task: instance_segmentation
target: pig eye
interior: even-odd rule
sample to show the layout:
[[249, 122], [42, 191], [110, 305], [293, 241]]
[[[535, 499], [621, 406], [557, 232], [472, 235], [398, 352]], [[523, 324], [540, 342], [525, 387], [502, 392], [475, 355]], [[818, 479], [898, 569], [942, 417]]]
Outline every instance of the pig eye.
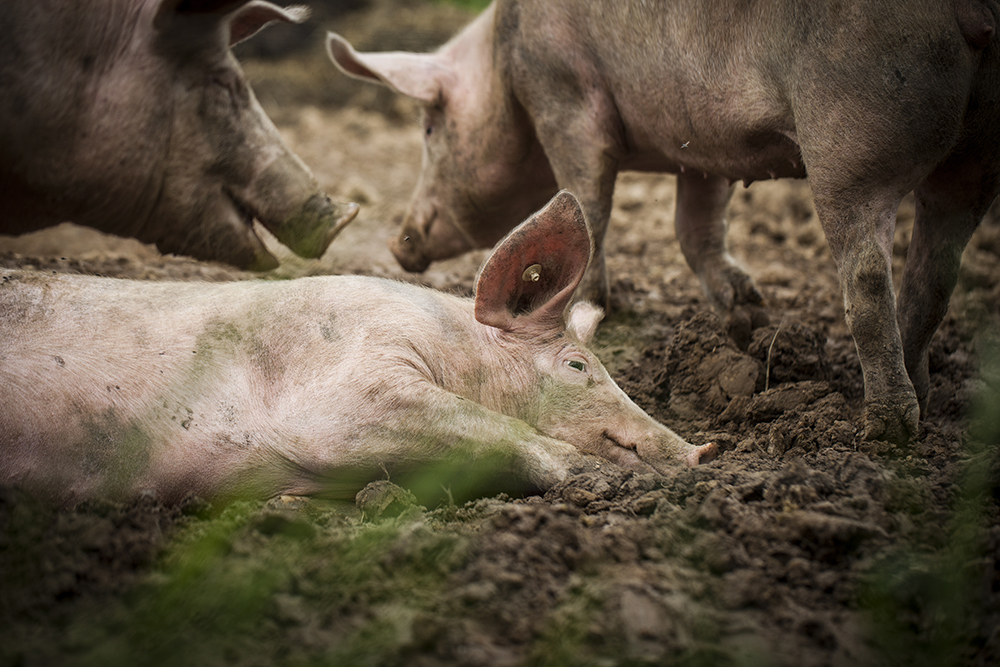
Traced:
[[577, 371], [582, 372], [586, 372], [587, 366], [585, 362], [578, 360], [575, 359], [567, 361], [567, 365], [571, 368]]

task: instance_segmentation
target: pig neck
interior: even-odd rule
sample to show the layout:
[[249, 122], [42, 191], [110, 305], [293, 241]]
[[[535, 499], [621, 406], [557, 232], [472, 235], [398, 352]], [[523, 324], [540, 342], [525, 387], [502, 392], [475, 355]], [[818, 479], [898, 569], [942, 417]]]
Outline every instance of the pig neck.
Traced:
[[528, 420], [535, 410], [541, 377], [536, 358], [565, 341], [562, 332], [533, 335], [509, 333], [475, 320], [471, 301], [462, 299], [451, 303], [452, 330], [463, 334], [457, 339], [462, 343], [445, 347], [428, 340], [419, 353], [433, 383], [452, 393], [475, 402], [491, 410], [510, 416]]
[[[495, 1], [458, 35], [442, 47], [439, 53], [451, 63], [459, 78], [456, 90], [449, 95], [449, 104], [455, 117], [464, 118], [473, 125], [466, 130], [468, 136], [483, 144], [475, 153], [493, 156], [486, 164], [467, 165], [467, 171], [474, 173], [482, 191], [501, 201], [525, 201], [525, 205], [509, 214], [519, 221], [539, 208], [551, 197], [555, 181], [543, 149], [535, 134], [530, 118], [515, 93], [509, 55], [504, 52], [500, 36], [506, 27], [497, 25]], [[478, 247], [492, 247], [508, 229], [499, 229], [485, 235]], [[536, 184], [533, 191], [525, 192], [525, 180]]]
[[484, 372], [479, 378], [478, 401], [487, 408], [534, 424], [543, 376], [536, 361], [540, 357], [553, 354], [566, 340], [561, 333], [515, 334], [475, 322], [477, 338], [480, 342], [481, 368]]

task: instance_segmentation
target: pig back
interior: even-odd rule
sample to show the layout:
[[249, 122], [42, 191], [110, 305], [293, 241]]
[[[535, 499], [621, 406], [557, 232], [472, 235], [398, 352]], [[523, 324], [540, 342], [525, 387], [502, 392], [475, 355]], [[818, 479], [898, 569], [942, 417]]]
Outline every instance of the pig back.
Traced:
[[[501, 65], [516, 97], [539, 124], [567, 127], [566, 108], [585, 109], [590, 127], [600, 127], [618, 145], [622, 169], [678, 171], [681, 165], [738, 180], [805, 176], [797, 143], [801, 140], [798, 124], [810, 105], [825, 108], [846, 99], [856, 106], [855, 113], [878, 116], [877, 128], [911, 100], [887, 97], [887, 83], [907, 71], [907, 95], [930, 95], [941, 85], [926, 64], [957, 57], [948, 79], [970, 76], [973, 69], [958, 62], [972, 57], [966, 52], [990, 30], [991, 13], [975, 0], [958, 0], [954, 3], [858, 0], [846, 3], [764, 0], [748, 3], [725, 0], [676, 0], [668, 2], [566, 0], [552, 3], [529, 0], [499, 0], [497, 7], [497, 39]], [[972, 4], [984, 21], [962, 20], [955, 7]]]

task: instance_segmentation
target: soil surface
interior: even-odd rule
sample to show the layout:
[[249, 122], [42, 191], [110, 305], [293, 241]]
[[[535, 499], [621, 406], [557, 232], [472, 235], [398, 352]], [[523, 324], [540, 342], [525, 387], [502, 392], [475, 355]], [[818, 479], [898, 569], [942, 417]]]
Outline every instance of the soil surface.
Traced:
[[[292, 497], [222, 505], [195, 498], [173, 507], [148, 497], [130, 504], [92, 502], [69, 511], [48, 508], [15, 489], [0, 489], [0, 664], [391, 665], [991, 665], [1000, 663], [1000, 472], [995, 456], [1000, 438], [1000, 218], [989, 216], [968, 246], [951, 310], [931, 344], [931, 397], [920, 437], [907, 448], [860, 440], [858, 429], [863, 393], [860, 365], [844, 320], [837, 275], [805, 182], [782, 181], [737, 188], [729, 210], [731, 248], [765, 295], [770, 324], [755, 330], [746, 351], [735, 346], [710, 308], [679, 250], [673, 227], [674, 178], [623, 173], [618, 180], [607, 246], [614, 305], [593, 346], [619, 383], [642, 407], [693, 443], [717, 442], [723, 452], [716, 461], [666, 478], [610, 472], [574, 476], [541, 496], [487, 498], [455, 506], [444, 488], [437, 507], [418, 506], [408, 491], [386, 481], [368, 486], [353, 504]], [[320, 260], [300, 260], [272, 242], [284, 264], [264, 279], [344, 272], [388, 276], [469, 295], [483, 251], [437, 264], [419, 277], [403, 273], [386, 247], [406, 208], [420, 165], [421, 139], [414, 105], [385, 91], [346, 81], [324, 60], [318, 29], [293, 54], [275, 60], [267, 49], [244, 54], [246, 71], [272, 119], [333, 197], [361, 203], [361, 214]], [[157, 280], [246, 280], [262, 276], [155, 252], [150, 246], [67, 225], [18, 238], [0, 237], [0, 266]], [[320, 12], [321, 27], [338, 30], [363, 49], [426, 49], [441, 42], [472, 16], [455, 6], [386, 1], [331, 3]], [[909, 199], [900, 207], [894, 261], [898, 284], [914, 213]]]

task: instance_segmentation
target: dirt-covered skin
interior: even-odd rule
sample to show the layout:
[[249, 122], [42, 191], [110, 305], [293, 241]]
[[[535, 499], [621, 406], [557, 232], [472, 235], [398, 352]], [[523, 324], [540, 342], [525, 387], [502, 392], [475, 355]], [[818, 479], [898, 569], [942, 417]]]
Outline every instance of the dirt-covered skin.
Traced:
[[[292, 497], [227, 506], [193, 499], [169, 508], [150, 497], [128, 506], [97, 502], [69, 511], [54, 511], [10, 488], [0, 491], [0, 665], [70, 664], [347, 665], [642, 665], [991, 665], [1000, 660], [1000, 469], [994, 457], [1000, 437], [1000, 216], [990, 216], [969, 244], [948, 316], [931, 343], [929, 411], [920, 436], [907, 450], [863, 440], [855, 430], [863, 398], [861, 367], [844, 319], [836, 272], [804, 182], [758, 183], [733, 195], [730, 246], [763, 291], [771, 324], [756, 331], [746, 353], [730, 341], [680, 254], [672, 223], [675, 186], [671, 177], [624, 174], [618, 178], [608, 253], [614, 311], [601, 325], [594, 348], [616, 380], [639, 405], [694, 444], [715, 441], [723, 452], [716, 461], [665, 479], [614, 472], [575, 476], [538, 498], [486, 498], [463, 506], [450, 505], [446, 488], [436, 509], [421, 508], [391, 480], [367, 487], [354, 506]], [[359, 201], [363, 211], [321, 260], [300, 260], [272, 243], [284, 264], [265, 278], [357, 272], [415, 280], [398, 268], [386, 245], [401, 219], [420, 164], [420, 131], [410, 108], [359, 89], [310, 93], [301, 86], [327, 76], [318, 42], [291, 61], [247, 61], [245, 70], [284, 137], [335, 199]], [[152, 248], [71, 226], [15, 239], [0, 237], [0, 266], [156, 279], [246, 280], [255, 274], [156, 253]], [[338, 18], [341, 33], [370, 49], [392, 30], [448, 34], [464, 17], [452, 7], [387, 0]], [[482, 252], [435, 265], [419, 279], [435, 287], [470, 294]], [[894, 258], [897, 275], [906, 251], [914, 210], [908, 199], [899, 212]], [[296, 85], [293, 105], [280, 103], [290, 85]]]

